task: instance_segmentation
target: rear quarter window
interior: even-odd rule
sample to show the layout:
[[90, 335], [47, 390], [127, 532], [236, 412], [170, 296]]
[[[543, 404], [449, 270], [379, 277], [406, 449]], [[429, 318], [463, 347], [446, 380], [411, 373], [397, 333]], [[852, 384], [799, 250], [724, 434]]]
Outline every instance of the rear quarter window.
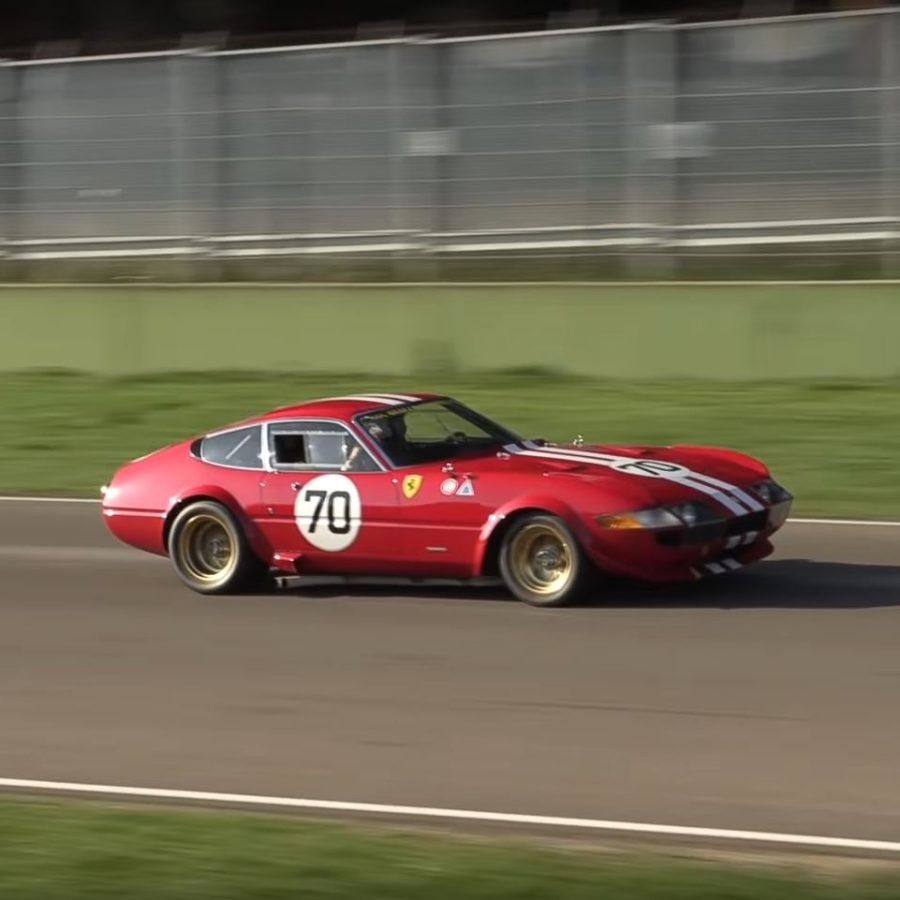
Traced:
[[261, 426], [250, 426], [218, 434], [210, 435], [202, 438], [197, 449], [199, 457], [208, 463], [238, 468], [262, 469], [261, 452]]

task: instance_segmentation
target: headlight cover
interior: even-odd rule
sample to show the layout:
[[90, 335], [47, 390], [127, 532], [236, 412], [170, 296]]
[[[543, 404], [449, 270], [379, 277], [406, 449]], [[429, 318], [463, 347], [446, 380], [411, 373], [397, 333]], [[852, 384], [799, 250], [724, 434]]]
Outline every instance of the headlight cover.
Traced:
[[723, 517], [710, 507], [702, 503], [690, 501], [667, 507], [688, 527], [694, 527], [700, 525], [706, 525], [724, 521]]
[[705, 504], [693, 502], [687, 502], [668, 506], [597, 516], [596, 521], [601, 527], [611, 529], [658, 529], [692, 527], [699, 525], [722, 521], [721, 517]]
[[793, 495], [772, 479], [768, 478], [754, 485], [752, 489], [768, 506], [768, 523], [769, 527], [776, 530], [781, 528], [787, 520], [792, 506]]
[[752, 489], [767, 505], [774, 505], [788, 501], [793, 499], [791, 494], [773, 479], [768, 478], [753, 485]]

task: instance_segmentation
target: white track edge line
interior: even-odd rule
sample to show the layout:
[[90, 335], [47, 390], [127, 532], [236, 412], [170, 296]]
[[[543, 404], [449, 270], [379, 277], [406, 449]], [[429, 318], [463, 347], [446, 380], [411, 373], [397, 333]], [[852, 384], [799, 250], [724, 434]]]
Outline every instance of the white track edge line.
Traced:
[[900, 285], [900, 279], [798, 279], [794, 280], [689, 280], [680, 281], [662, 280], [625, 281], [591, 280], [569, 281], [462, 281], [421, 282], [411, 281], [357, 282], [274, 282], [270, 281], [212, 282], [156, 282], [134, 281], [110, 282], [0, 282], [0, 290], [94, 290], [99, 289], [120, 290], [133, 288], [146, 290], [193, 289], [315, 289], [332, 288], [336, 289], [389, 290], [404, 288], [458, 289], [463, 288], [516, 288], [573, 287], [580, 288], [715, 287], [807, 287]]
[[900, 842], [784, 833], [645, 823], [572, 817], [534, 815], [471, 810], [342, 801], [334, 801], [202, 791], [147, 788], [9, 778], [0, 778], [0, 788], [63, 793], [74, 793], [232, 804], [394, 815], [544, 826], [715, 839], [900, 853]]
[[886, 520], [867, 520], [845, 519], [811, 518], [788, 518], [788, 523], [796, 524], [819, 525], [848, 526], [869, 526], [892, 527], [900, 527], [900, 521]]
[[44, 496], [30, 496], [0, 495], [0, 502], [28, 502], [51, 503], [67, 503], [98, 504], [100, 500], [93, 498], [76, 498]]
[[[789, 518], [786, 523], [791, 524], [824, 525], [839, 526], [861, 526], [900, 527], [900, 521], [886, 520], [811, 518]], [[92, 498], [71, 498], [67, 497], [0, 495], [0, 502], [68, 503], [99, 504], [101, 500]]]

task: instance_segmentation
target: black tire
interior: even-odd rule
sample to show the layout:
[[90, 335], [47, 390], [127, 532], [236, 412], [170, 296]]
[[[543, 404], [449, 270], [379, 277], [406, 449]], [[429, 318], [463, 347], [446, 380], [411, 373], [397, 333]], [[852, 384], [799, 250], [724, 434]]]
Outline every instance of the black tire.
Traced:
[[569, 605], [578, 601], [583, 595], [594, 573], [593, 566], [585, 556], [576, 537], [564, 522], [556, 516], [535, 513], [526, 515], [514, 523], [504, 536], [499, 555], [500, 572], [507, 589], [518, 599], [533, 606], [550, 607]]
[[221, 504], [210, 501], [198, 501], [188, 505], [178, 513], [170, 529], [168, 545], [170, 559], [177, 575], [190, 589], [203, 594], [232, 594], [239, 593], [264, 585], [269, 568], [254, 555], [239, 524], [231, 512]]

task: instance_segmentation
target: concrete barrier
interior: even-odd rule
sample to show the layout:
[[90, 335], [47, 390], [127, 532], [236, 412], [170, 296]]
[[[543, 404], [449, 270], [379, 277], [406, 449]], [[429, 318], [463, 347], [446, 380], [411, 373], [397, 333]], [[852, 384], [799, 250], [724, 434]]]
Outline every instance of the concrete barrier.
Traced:
[[179, 370], [260, 369], [384, 374], [540, 367], [596, 377], [758, 379], [822, 377], [880, 377], [900, 374], [900, 285], [830, 285], [821, 286], [523, 287], [136, 287], [0, 288], [0, 370], [59, 367], [108, 374], [132, 374]]

